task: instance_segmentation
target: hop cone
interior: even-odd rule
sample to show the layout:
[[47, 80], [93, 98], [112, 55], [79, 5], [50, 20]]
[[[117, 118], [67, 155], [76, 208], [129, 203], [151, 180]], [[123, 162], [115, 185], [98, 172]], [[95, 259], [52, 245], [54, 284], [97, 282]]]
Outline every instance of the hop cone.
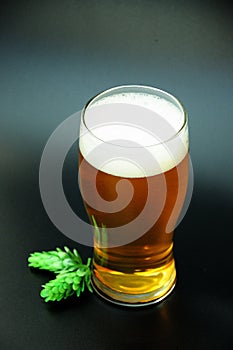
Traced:
[[66, 299], [74, 294], [76, 294], [79, 298], [80, 293], [84, 291], [86, 285], [89, 291], [92, 292], [92, 289], [90, 284], [90, 280], [91, 272], [89, 266], [90, 260], [87, 265], [82, 265], [78, 270], [71, 272], [61, 273], [56, 276], [56, 278], [50, 281], [41, 287], [43, 288], [40, 294], [42, 298], [44, 298], [46, 302], [51, 301], [59, 301], [63, 299]]
[[53, 251], [44, 252], [39, 252], [31, 253], [28, 259], [29, 266], [32, 267], [50, 271], [52, 272], [59, 273], [62, 271], [69, 272], [77, 270], [82, 264], [82, 259], [75, 248], [72, 253], [67, 247], [64, 247], [65, 252], [59, 248]]

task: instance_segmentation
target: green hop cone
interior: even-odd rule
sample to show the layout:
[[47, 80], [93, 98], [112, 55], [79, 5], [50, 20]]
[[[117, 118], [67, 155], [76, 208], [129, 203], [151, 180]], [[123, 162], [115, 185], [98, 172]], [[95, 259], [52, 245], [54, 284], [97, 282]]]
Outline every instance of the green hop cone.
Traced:
[[62, 272], [56, 276], [56, 278], [50, 281], [41, 287], [43, 288], [40, 294], [43, 299], [44, 297], [45, 302], [52, 301], [59, 301], [63, 299], [66, 299], [71, 296], [75, 294], [79, 297], [84, 290], [86, 285], [90, 293], [92, 290], [90, 282], [91, 272], [89, 266], [90, 262], [89, 260], [87, 265], [82, 265], [78, 270], [71, 272]]
[[30, 254], [28, 259], [29, 267], [32, 267], [50, 271], [52, 272], [59, 273], [62, 271], [74, 271], [82, 265], [82, 259], [75, 248], [72, 253], [68, 247], [64, 247], [65, 252], [59, 248], [53, 251], [44, 252], [37, 252]]

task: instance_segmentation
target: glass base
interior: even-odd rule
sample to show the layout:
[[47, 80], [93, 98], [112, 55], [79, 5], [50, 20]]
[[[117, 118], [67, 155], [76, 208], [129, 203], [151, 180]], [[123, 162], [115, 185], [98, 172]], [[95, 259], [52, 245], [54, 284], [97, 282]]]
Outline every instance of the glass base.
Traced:
[[[120, 290], [120, 286], [122, 282], [122, 276], [114, 275], [115, 281], [115, 287], [116, 285], [116, 281], [119, 281], [119, 288], [112, 288], [103, 281], [100, 280], [100, 276], [98, 276], [98, 272], [94, 270], [92, 274], [92, 286], [94, 290], [99, 296], [108, 301], [117, 305], [135, 307], [144, 306], [154, 304], [160, 302], [170, 294], [174, 288], [176, 283], [176, 272], [174, 263], [174, 259], [170, 266], [161, 273], [161, 268], [159, 269], [160, 271], [156, 272], [153, 269], [153, 276], [147, 276], [149, 282], [153, 278], [154, 283], [154, 287], [150, 288], [148, 292], [137, 293], [129, 289], [127, 294], [127, 288]], [[157, 283], [156, 279], [161, 281], [161, 274], [163, 275], [163, 283]], [[140, 283], [140, 278], [137, 278], [138, 283]], [[128, 276], [125, 276], [126, 280], [128, 280]]]
[[92, 280], [91, 283], [94, 291], [102, 298], [109, 302], [113, 303], [113, 304], [121, 306], [134, 307], [139, 307], [146, 306], [158, 303], [160, 302], [170, 295], [174, 288], [175, 288], [176, 282], [175, 282], [168, 292], [161, 297], [147, 302], [136, 302], [132, 303], [128, 302], [121, 302], [121, 301], [110, 298], [109, 296], [105, 294], [95, 286], [95, 285]]

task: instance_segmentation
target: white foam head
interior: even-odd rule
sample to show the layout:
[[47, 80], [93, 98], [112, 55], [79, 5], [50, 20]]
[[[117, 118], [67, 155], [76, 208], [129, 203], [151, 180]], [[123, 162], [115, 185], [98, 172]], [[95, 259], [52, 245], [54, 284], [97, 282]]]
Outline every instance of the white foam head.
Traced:
[[125, 177], [142, 177], [155, 175], [169, 170], [178, 164], [184, 157], [188, 150], [188, 131], [186, 118], [183, 109], [179, 104], [175, 104], [166, 99], [154, 94], [135, 92], [129, 92], [125, 93], [115, 93], [114, 95], [104, 96], [100, 99], [93, 100], [85, 110], [81, 123], [79, 144], [82, 155], [91, 165], [100, 170], [113, 175]]

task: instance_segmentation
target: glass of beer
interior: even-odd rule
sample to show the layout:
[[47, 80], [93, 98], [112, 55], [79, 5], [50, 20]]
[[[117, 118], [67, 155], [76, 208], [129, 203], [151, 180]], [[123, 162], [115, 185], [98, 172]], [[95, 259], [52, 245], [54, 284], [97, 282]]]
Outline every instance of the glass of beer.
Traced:
[[94, 246], [92, 276], [92, 283], [95, 291], [101, 296], [109, 301], [122, 305], [137, 306], [155, 303], [166, 297], [174, 288], [176, 281], [176, 272], [173, 254], [173, 232], [181, 213], [187, 190], [189, 166], [188, 124], [186, 112], [180, 101], [169, 93], [153, 87], [134, 85], [126, 85], [112, 88], [97, 95], [88, 102], [82, 112], [79, 143], [79, 180], [81, 192], [86, 210], [93, 228], [94, 236]]

